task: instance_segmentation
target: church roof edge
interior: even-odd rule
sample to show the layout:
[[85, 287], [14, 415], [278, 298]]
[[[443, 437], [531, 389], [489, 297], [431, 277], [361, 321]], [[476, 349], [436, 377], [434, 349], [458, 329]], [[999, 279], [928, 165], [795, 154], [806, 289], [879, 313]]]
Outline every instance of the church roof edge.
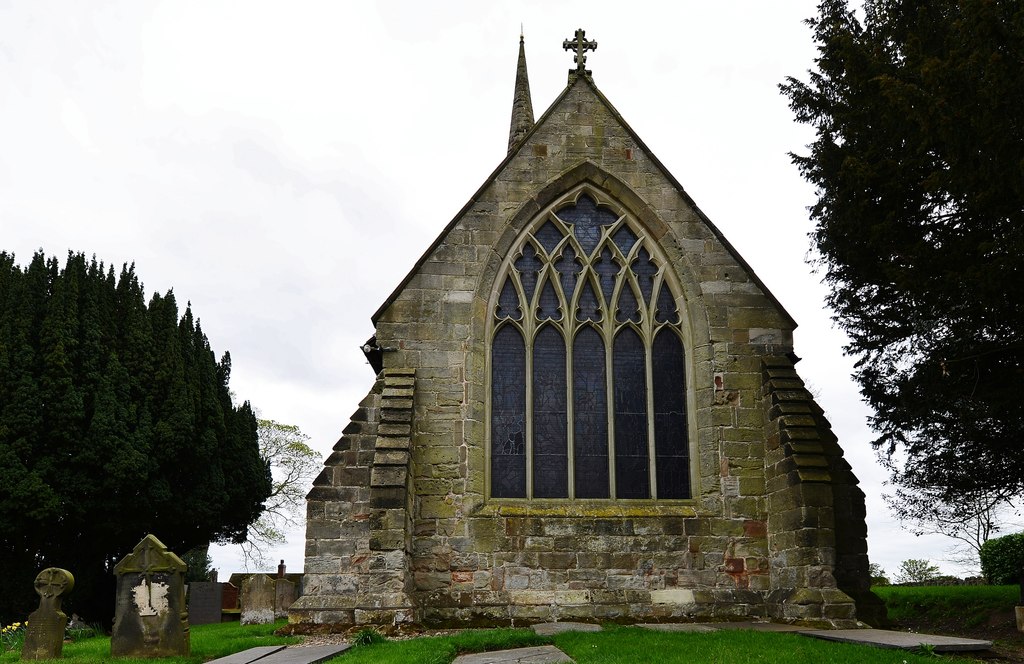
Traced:
[[720, 230], [700, 208], [685, 190], [681, 184], [649, 148], [597, 86], [590, 75], [570, 75], [567, 86], [549, 106], [544, 113], [522, 137], [472, 195], [464, 206], [459, 210], [412, 267], [403, 279], [371, 317], [374, 328], [385, 311], [397, 298], [431, 255], [453, 229], [463, 215], [467, 213], [486, 188], [492, 184], [498, 175], [519, 152], [530, 137], [542, 126], [553, 111], [576, 85], [583, 83], [589, 86], [600, 102], [606, 106], [618, 122], [674, 188], [693, 209], [702, 221], [791, 325], [794, 330], [799, 325], [778, 299]]

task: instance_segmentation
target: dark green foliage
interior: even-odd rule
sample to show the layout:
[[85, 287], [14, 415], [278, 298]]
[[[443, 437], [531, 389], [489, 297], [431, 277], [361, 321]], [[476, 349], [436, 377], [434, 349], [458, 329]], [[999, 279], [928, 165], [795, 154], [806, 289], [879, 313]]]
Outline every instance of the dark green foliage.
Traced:
[[875, 444], [890, 455], [900, 448], [907, 463], [893, 469], [907, 487], [940, 487], [945, 498], [996, 489], [1020, 494], [1024, 482], [1024, 304], [1024, 24], [1024, 4], [1017, 0], [866, 0], [863, 24], [849, 9], [845, 0], [824, 0], [811, 22], [820, 55], [806, 83], [790, 77], [782, 87], [798, 120], [813, 126], [818, 134], [808, 156], [792, 156], [804, 177], [816, 186], [818, 199], [810, 211], [816, 226], [811, 236], [830, 291], [829, 303], [851, 340], [846, 350], [858, 358], [856, 377], [874, 413]]
[[991, 584], [1015, 584], [1024, 583], [1024, 532], [987, 540], [981, 548], [980, 554], [982, 573]]
[[190, 550], [179, 556], [187, 566], [185, 583], [210, 581], [210, 576], [212, 572], [212, 558], [209, 554], [209, 545], [201, 545]]
[[212, 541], [241, 541], [270, 491], [270, 470], [258, 453], [255, 416], [247, 403], [234, 407], [229, 390], [230, 359], [227, 355], [218, 363], [189, 306], [180, 317], [172, 292], [154, 295], [148, 306], [133, 267], [124, 267], [119, 276], [96, 261], [71, 253], [64, 266], [38, 252], [24, 270], [16, 265], [13, 256], [0, 252], [0, 566], [5, 572], [4, 592], [0, 594], [0, 620], [21, 619], [37, 605], [31, 582], [40, 569], [51, 565], [72, 570], [77, 584], [64, 606], [89, 621], [109, 620], [114, 600], [112, 568], [147, 532], [157, 535], [172, 551], [182, 552]]

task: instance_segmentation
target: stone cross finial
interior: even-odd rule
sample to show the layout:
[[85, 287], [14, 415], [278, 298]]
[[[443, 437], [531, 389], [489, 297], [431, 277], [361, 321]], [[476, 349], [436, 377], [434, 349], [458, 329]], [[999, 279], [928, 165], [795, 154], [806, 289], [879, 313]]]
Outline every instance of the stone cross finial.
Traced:
[[591, 72], [585, 68], [586, 58], [585, 52], [588, 50], [596, 50], [598, 45], [596, 41], [589, 41], [585, 39], [585, 31], [581, 28], [576, 30], [574, 40], [565, 39], [563, 43], [563, 50], [575, 50], [574, 61], [576, 64], [576, 70], [570, 70], [570, 73], [583, 74], [589, 75]]

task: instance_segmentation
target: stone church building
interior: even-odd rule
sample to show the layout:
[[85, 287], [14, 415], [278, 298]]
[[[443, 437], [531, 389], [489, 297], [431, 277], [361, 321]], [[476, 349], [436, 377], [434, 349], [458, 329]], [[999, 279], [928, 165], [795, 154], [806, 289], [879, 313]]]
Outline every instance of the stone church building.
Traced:
[[825, 417], [794, 369], [793, 319], [595, 85], [585, 54], [597, 46], [580, 31], [564, 45], [576, 53], [567, 86], [541, 117], [535, 121], [521, 39], [507, 155], [374, 315], [375, 336], [364, 349], [378, 373], [375, 384], [353, 415], [308, 496], [304, 595], [291, 607], [290, 622], [335, 625], [412, 622], [430, 625], [515, 624], [550, 620], [655, 621], [752, 618], [846, 625], [877, 619], [879, 603], [869, 590], [864, 498]]

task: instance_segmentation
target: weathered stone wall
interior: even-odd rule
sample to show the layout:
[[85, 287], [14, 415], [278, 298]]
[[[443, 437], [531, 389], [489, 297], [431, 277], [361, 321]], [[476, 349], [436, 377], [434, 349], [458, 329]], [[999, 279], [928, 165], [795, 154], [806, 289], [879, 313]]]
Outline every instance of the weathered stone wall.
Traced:
[[[786, 387], [764, 367], [792, 351], [792, 320], [589, 81], [579, 78], [476, 194], [376, 316], [376, 339], [386, 348], [384, 377], [362, 404], [310, 496], [306, 594], [291, 619], [346, 623], [415, 620], [431, 623], [506, 622], [574, 618], [635, 620], [741, 616], [846, 621], [852, 614], [852, 601], [835, 588], [836, 534], [830, 464], [806, 468], [786, 437], [796, 424], [782, 416]], [[694, 499], [681, 501], [524, 501], [487, 499], [486, 439], [489, 321], [499, 270], [510, 248], [538, 214], [581, 188], [633, 218], [663, 249], [681, 293], [682, 330], [686, 348]], [[388, 376], [412, 378], [403, 367], [416, 369], [408, 432], [408, 463], [380, 450], [388, 421]], [[856, 531], [841, 552], [859, 569]], [[814, 588], [809, 596], [794, 596], [794, 588]], [[375, 601], [380, 582], [389, 602]], [[821, 477], [800, 476], [821, 467]], [[382, 566], [395, 574], [372, 574]]]

